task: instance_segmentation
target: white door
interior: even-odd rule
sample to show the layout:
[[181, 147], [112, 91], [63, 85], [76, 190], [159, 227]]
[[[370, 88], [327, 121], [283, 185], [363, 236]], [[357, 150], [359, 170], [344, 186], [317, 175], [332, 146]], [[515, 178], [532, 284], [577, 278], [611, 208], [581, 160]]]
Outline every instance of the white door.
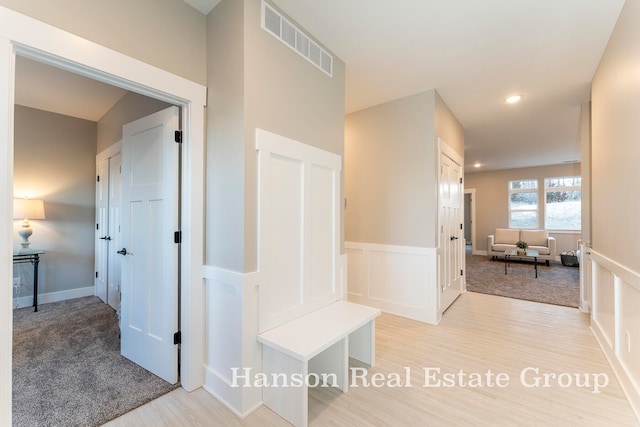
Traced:
[[96, 219], [95, 242], [95, 293], [103, 302], [107, 303], [108, 250], [108, 211], [109, 203], [108, 198], [109, 188], [108, 190], [109, 159], [107, 158], [97, 162], [96, 167]]
[[441, 153], [440, 200], [440, 233], [441, 261], [440, 266], [441, 270], [440, 277], [441, 288], [440, 309], [441, 314], [462, 292], [463, 286], [463, 271], [464, 267], [463, 252], [464, 233], [462, 213], [462, 200], [463, 196], [462, 185], [462, 171], [460, 165], [445, 153]]
[[174, 335], [178, 330], [178, 257], [179, 245], [174, 242], [174, 232], [178, 231], [179, 191], [179, 144], [174, 142], [174, 131], [178, 130], [179, 111], [175, 106], [123, 126], [122, 189], [122, 246], [120, 253], [122, 257], [121, 310], [121, 354], [141, 366], [173, 384], [178, 381], [178, 346], [174, 344]]
[[107, 303], [112, 307], [120, 314], [120, 309], [121, 257], [115, 252], [121, 248], [120, 225], [122, 185], [121, 174], [122, 154], [117, 154], [109, 159], [109, 204], [108, 237], [107, 241], [108, 249], [107, 292]]
[[97, 159], [96, 196], [95, 264], [95, 283], [96, 295], [104, 302], [113, 307], [120, 315], [120, 258], [116, 252], [120, 245], [119, 239], [120, 233], [121, 179], [121, 169], [122, 157], [120, 153], [110, 156]]

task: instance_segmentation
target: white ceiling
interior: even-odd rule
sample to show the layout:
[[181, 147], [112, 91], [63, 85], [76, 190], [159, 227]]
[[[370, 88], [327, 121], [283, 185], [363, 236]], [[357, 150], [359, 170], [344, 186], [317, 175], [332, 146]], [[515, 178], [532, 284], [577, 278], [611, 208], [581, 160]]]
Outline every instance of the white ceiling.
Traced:
[[206, 16], [217, 4], [219, 4], [221, 0], [183, 0], [183, 1], [199, 11]]
[[[399, 1], [381, 0], [318, 1], [314, 0], [273, 0], [277, 5], [346, 63], [346, 111], [351, 112], [426, 90], [436, 89], [465, 129], [465, 164], [468, 171], [476, 161], [483, 165], [481, 170], [552, 164], [579, 160], [579, 118], [580, 104], [590, 99], [590, 82], [625, 0], [403, 0]], [[523, 94], [522, 102], [514, 105], [505, 104], [504, 99], [511, 94]]]
[[[438, 91], [465, 129], [465, 165], [469, 172], [477, 161], [483, 170], [554, 164], [579, 160], [579, 118], [580, 104], [589, 100], [591, 80], [625, 0], [449, 0], [445, 1], [429, 0], [272, 0], [284, 11], [346, 63], [346, 111], [351, 112], [434, 88]], [[91, 120], [99, 119], [106, 105], [123, 95], [118, 92], [108, 96], [102, 105], [93, 109], [87, 99], [71, 101], [70, 97], [91, 94], [89, 102], [102, 98], [86, 88], [80, 90], [44, 82], [43, 78], [49, 72], [37, 63], [30, 76], [18, 74], [17, 98], [19, 103], [48, 110], [54, 107], [37, 107], [48, 99], [65, 103], [69, 115], [74, 115], [72, 104], [83, 105], [76, 108]], [[183, 0], [206, 15], [221, 0]], [[514, 105], [505, 104], [504, 98], [514, 93], [523, 95], [523, 101]], [[56, 91], [52, 96], [47, 95], [47, 87]], [[37, 87], [30, 79], [41, 80]]]

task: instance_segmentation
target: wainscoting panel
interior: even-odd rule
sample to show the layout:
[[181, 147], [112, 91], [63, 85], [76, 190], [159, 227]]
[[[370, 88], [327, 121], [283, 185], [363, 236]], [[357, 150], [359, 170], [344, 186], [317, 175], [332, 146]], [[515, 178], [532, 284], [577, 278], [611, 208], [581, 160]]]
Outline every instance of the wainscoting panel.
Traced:
[[248, 367], [253, 372], [260, 372], [260, 348], [255, 338], [257, 334], [257, 273], [239, 273], [205, 265], [203, 269], [205, 280], [205, 356], [205, 373], [204, 388], [240, 417], [244, 417], [262, 405], [261, 388], [239, 387], [233, 384], [233, 368]]
[[340, 156], [257, 128], [256, 135], [256, 146], [259, 164], [259, 210], [258, 214], [259, 230], [258, 258], [260, 282], [259, 293], [259, 332], [263, 332], [342, 298], [342, 268], [340, 258], [340, 173], [342, 160]]
[[617, 339], [618, 346], [617, 353], [623, 366], [628, 373], [635, 388], [640, 392], [640, 295], [640, 291], [623, 280], [619, 278], [619, 292], [620, 296], [619, 313], [620, 311]]
[[408, 307], [419, 308], [427, 301], [427, 291], [426, 286], [418, 286], [428, 282], [427, 271], [425, 264], [425, 254], [419, 254], [374, 250], [369, 250], [366, 274], [368, 278], [368, 295], [372, 298]]
[[337, 241], [335, 236], [336, 214], [335, 204], [337, 195], [339, 198], [339, 185], [336, 181], [339, 175], [333, 169], [315, 164], [310, 164], [310, 194], [307, 198], [310, 205], [305, 218], [309, 223], [310, 231], [309, 246], [305, 249], [309, 251], [308, 281], [309, 285], [305, 287], [307, 294], [303, 296], [305, 301], [312, 301], [324, 298], [336, 299], [336, 288], [338, 284], [336, 275], [337, 271], [336, 246]]
[[593, 322], [597, 324], [600, 330], [607, 342], [608, 346], [613, 347], [614, 343], [615, 327], [615, 320], [614, 316], [615, 310], [615, 278], [614, 274], [601, 264], [594, 262], [592, 266], [593, 278]]
[[379, 308], [387, 312], [433, 324], [439, 321], [437, 296], [428, 290], [437, 288], [437, 249], [408, 247], [352, 242], [345, 242], [345, 251], [348, 256], [348, 300]]
[[591, 329], [615, 372], [618, 379], [636, 415], [640, 420], [640, 310], [640, 274], [625, 267], [591, 249], [589, 256], [592, 268], [591, 283], [593, 300], [592, 307]]
[[[304, 164], [301, 160], [271, 154], [265, 162], [269, 162], [268, 169], [265, 173], [270, 181], [268, 191], [269, 201], [265, 205], [260, 224], [263, 239], [260, 256], [261, 270], [264, 285], [260, 297], [260, 305], [265, 314], [276, 315], [297, 308], [303, 301], [303, 284], [304, 226], [303, 222], [304, 208]], [[272, 288], [277, 285], [277, 292]], [[266, 197], [263, 192], [260, 197]]]
[[345, 242], [345, 254], [348, 260], [347, 287], [347, 295], [349, 300], [368, 297], [368, 262], [364, 246], [356, 243]]

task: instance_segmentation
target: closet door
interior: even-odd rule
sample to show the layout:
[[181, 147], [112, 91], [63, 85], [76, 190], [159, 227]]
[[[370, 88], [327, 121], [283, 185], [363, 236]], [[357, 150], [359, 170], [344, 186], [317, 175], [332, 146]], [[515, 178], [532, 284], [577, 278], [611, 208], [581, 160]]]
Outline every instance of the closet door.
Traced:
[[119, 154], [112, 157], [109, 164], [109, 206], [108, 211], [109, 215], [108, 226], [110, 240], [107, 241], [108, 248], [107, 259], [107, 303], [116, 310], [119, 315], [120, 309], [121, 259], [116, 252], [121, 246], [120, 224], [121, 212], [121, 200], [122, 186], [121, 173], [122, 155]]
[[95, 242], [95, 293], [103, 302], [107, 303], [108, 254], [109, 218], [109, 158], [97, 160], [96, 167], [96, 219]]
[[119, 316], [120, 308], [121, 259], [116, 252], [119, 248], [121, 237], [120, 230], [122, 182], [121, 177], [121, 166], [122, 162], [121, 143], [118, 143], [96, 157], [96, 219], [95, 242], [95, 294], [103, 301], [115, 309]]

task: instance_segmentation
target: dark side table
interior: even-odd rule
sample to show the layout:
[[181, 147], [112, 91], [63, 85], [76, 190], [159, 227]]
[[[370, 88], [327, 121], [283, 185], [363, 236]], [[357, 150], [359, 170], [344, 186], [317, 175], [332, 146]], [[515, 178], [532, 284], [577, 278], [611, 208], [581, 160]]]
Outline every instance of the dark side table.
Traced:
[[31, 263], [33, 266], [33, 302], [34, 312], [38, 311], [37, 299], [38, 295], [38, 267], [40, 259], [40, 255], [44, 254], [45, 250], [29, 249], [27, 250], [21, 250], [13, 252], [13, 264]]

